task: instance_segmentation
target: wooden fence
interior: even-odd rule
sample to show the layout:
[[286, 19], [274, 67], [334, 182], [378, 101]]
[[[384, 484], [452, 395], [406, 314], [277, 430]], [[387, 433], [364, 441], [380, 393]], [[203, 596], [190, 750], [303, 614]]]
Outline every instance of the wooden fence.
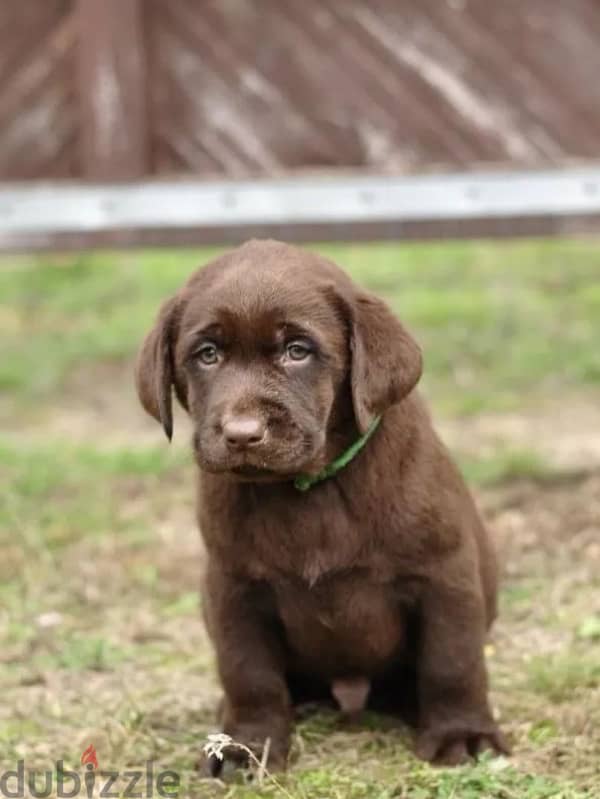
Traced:
[[[2, 0], [0, 7], [0, 183], [43, 180], [91, 183], [110, 183], [181, 179], [186, 181], [268, 179], [314, 172], [392, 175], [508, 169], [550, 169], [586, 165], [600, 155], [600, 2], [592, 0], [335, 0]], [[0, 208], [0, 223], [20, 213], [4, 192]]]

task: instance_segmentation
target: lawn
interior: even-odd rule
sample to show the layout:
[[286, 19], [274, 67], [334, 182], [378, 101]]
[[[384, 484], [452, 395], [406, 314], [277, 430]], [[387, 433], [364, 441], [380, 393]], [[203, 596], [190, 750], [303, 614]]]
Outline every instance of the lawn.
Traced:
[[101, 768], [125, 770], [152, 760], [181, 774], [182, 796], [254, 799], [263, 796], [291, 796], [295, 799], [581, 799], [600, 795], [600, 242], [586, 241], [320, 246], [364, 285], [386, 297], [424, 345], [426, 372], [423, 387], [440, 427], [472, 485], [501, 552], [504, 576], [500, 619], [487, 646], [493, 704], [514, 745], [514, 755], [456, 770], [430, 769], [411, 757], [409, 732], [371, 715], [350, 729], [334, 714], [322, 714], [299, 723], [288, 776], [233, 786], [205, 782], [194, 768], [213, 722], [219, 691], [199, 612], [198, 577], [202, 557], [193, 511], [193, 467], [187, 451], [188, 429], [180, 418], [170, 449], [158, 428], [138, 407], [131, 381], [132, 357], [159, 304], [197, 266], [210, 258], [211, 251], [103, 253], [74, 256], [26, 256], [0, 259], [0, 741], [0, 773], [24, 758], [27, 768], [48, 769], [58, 760], [77, 770], [82, 751], [93, 742]]

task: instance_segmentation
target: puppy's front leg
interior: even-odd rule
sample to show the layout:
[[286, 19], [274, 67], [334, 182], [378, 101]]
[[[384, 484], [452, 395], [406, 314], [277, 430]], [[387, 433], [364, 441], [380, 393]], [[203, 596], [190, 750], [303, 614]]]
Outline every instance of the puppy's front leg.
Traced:
[[[207, 571], [203, 603], [206, 625], [216, 650], [218, 669], [225, 695], [222, 704], [221, 720], [223, 731], [237, 742], [249, 747], [259, 759], [266, 741], [270, 740], [268, 766], [271, 771], [285, 768], [288, 753], [292, 719], [291, 702], [285, 678], [282, 644], [277, 635], [276, 622], [260, 587], [239, 580], [212, 562]], [[243, 765], [247, 756], [238, 748], [232, 746], [225, 749], [225, 761], [230, 765]], [[225, 763], [213, 756], [208, 764], [211, 775], [218, 777]]]
[[478, 579], [472, 574], [466, 573], [465, 565], [460, 562], [444, 564], [426, 589], [422, 605], [421, 649], [418, 664], [419, 719], [417, 745], [417, 754], [425, 760], [452, 765], [464, 762], [487, 748], [508, 754], [508, 747], [492, 716], [487, 697], [487, 676], [483, 650], [486, 630], [485, 606]]

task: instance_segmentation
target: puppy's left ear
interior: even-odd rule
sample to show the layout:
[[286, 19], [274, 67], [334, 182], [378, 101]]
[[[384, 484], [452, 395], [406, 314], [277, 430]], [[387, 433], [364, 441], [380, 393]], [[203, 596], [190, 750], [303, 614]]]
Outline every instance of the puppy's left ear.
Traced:
[[351, 387], [354, 412], [357, 425], [361, 433], [366, 432], [374, 419], [390, 406], [399, 402], [415, 387], [422, 374], [422, 353], [417, 343], [384, 302], [371, 294], [358, 292], [349, 304], [351, 363]]
[[162, 306], [155, 324], [144, 340], [137, 359], [135, 370], [136, 387], [141, 404], [148, 413], [161, 423], [167, 436], [171, 441], [173, 430], [172, 399], [172, 389], [175, 387], [178, 398], [184, 407], [186, 407], [184, 393], [178, 385], [174, 360], [174, 352], [180, 312], [180, 304], [178, 296], [166, 301]]

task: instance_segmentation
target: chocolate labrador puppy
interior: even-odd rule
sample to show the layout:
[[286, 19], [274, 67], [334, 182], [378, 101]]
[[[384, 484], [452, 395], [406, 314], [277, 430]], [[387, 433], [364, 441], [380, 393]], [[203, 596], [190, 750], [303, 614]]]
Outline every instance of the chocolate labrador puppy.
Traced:
[[[222, 724], [224, 732], [258, 752], [270, 738], [269, 767], [285, 767], [295, 706], [328, 698], [350, 715], [366, 706], [402, 714], [415, 722], [417, 755], [431, 762], [460, 763], [486, 749], [508, 751], [488, 704], [483, 638], [496, 613], [496, 563], [489, 539], [464, 481], [435, 432], [415, 387], [422, 372], [421, 350], [383, 301], [360, 289], [335, 264], [316, 254], [275, 241], [251, 241], [195, 272], [181, 290], [163, 305], [155, 325], [143, 343], [135, 371], [142, 406], [172, 435], [172, 391], [194, 421], [193, 449], [198, 466], [198, 518], [207, 553], [203, 600], [206, 624], [216, 652], [224, 694]], [[209, 767], [216, 775], [222, 763], [214, 758]], [[237, 749], [230, 749], [225, 757], [235, 763]]]

